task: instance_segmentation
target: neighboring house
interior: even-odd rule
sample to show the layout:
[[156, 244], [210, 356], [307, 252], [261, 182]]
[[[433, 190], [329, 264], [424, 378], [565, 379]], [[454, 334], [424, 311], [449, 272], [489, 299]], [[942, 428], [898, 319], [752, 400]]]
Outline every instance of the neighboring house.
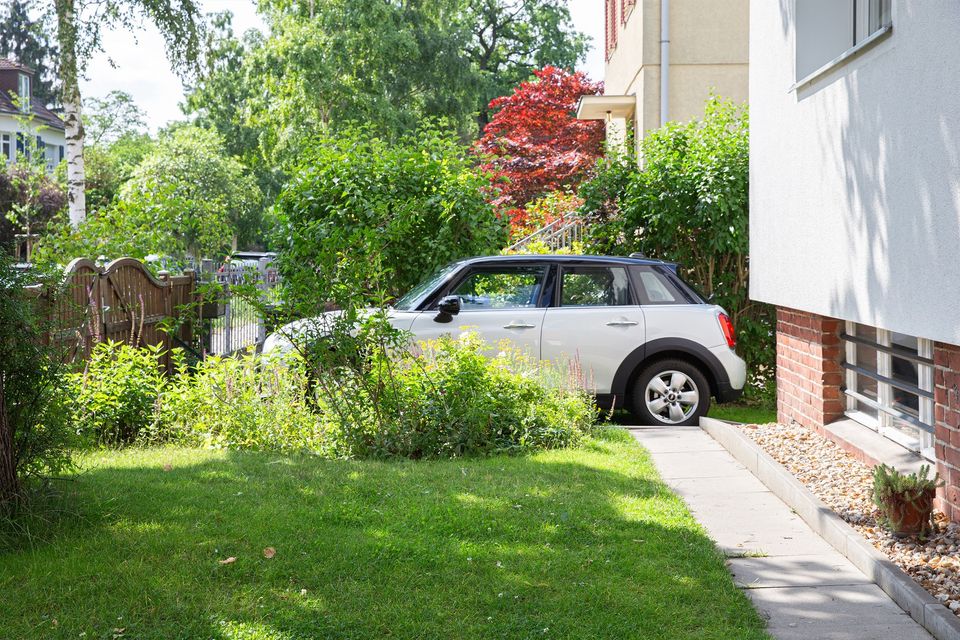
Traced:
[[934, 462], [947, 484], [937, 503], [953, 520], [960, 520], [960, 87], [960, 3], [948, 0], [756, 0], [751, 3], [750, 81], [751, 297], [777, 306], [778, 417], [847, 439], [847, 446], [863, 454], [872, 430]]
[[748, 99], [748, 40], [749, 0], [601, 0], [605, 2], [606, 22], [606, 58], [604, 96], [583, 96], [578, 107], [578, 117], [582, 119], [604, 119], [608, 121], [608, 140], [622, 134], [624, 120], [633, 120], [638, 144], [646, 132], [672, 120], [685, 121], [702, 115], [705, 102], [712, 92], [740, 103]]
[[32, 95], [34, 71], [30, 68], [0, 57], [0, 162], [15, 162], [19, 153], [30, 155], [41, 153], [48, 172], [52, 172], [64, 156], [65, 146], [64, 124], [60, 118]]

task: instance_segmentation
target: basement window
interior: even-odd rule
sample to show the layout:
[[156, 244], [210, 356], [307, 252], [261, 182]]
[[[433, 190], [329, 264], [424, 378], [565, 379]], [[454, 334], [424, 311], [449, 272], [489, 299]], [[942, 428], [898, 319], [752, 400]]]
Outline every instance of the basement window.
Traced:
[[845, 349], [844, 354], [846, 415], [907, 448], [933, 460], [934, 406], [933, 346], [932, 341], [847, 321], [842, 337]]
[[795, 23], [795, 62], [796, 86], [803, 85], [845, 61], [880, 38], [891, 30], [891, 0], [796, 0], [794, 9]]

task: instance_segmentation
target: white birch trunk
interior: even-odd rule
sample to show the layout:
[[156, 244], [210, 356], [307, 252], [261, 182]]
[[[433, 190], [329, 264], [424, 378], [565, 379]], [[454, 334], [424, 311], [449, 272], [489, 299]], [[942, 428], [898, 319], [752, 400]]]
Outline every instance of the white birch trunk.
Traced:
[[76, 29], [75, 0], [55, 0], [58, 22], [58, 38], [61, 52], [60, 67], [60, 75], [63, 86], [63, 96], [67, 169], [67, 194], [70, 225], [75, 228], [83, 222], [86, 216], [85, 203], [85, 173], [83, 153], [84, 139], [84, 130], [81, 117], [81, 99], [78, 80], [76, 41]]

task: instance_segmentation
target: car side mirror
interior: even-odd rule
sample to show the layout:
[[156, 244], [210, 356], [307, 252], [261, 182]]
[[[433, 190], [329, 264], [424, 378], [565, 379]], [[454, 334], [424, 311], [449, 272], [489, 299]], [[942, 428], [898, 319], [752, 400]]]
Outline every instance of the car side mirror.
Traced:
[[460, 313], [461, 303], [459, 296], [451, 295], [441, 299], [438, 305], [438, 312], [433, 321], [440, 323], [447, 323], [451, 322], [454, 316]]

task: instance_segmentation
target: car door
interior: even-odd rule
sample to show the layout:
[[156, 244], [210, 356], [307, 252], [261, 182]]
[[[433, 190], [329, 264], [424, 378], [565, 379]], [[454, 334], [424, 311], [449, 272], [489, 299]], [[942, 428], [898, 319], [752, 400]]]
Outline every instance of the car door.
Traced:
[[545, 307], [549, 302], [548, 279], [550, 268], [549, 264], [483, 263], [468, 267], [442, 294], [459, 296], [461, 311], [448, 322], [439, 322], [435, 301], [432, 307], [423, 311], [414, 319], [411, 329], [417, 340], [433, 339], [445, 334], [457, 335], [468, 330], [476, 330], [488, 344], [490, 353], [496, 353], [500, 342], [506, 340], [535, 359], [540, 357], [540, 337]]
[[578, 370], [585, 388], [596, 394], [610, 393], [614, 375], [626, 356], [645, 341], [644, 318], [625, 266], [596, 264], [560, 265], [558, 280], [558, 292], [556, 304], [546, 310], [543, 323], [541, 357]]

